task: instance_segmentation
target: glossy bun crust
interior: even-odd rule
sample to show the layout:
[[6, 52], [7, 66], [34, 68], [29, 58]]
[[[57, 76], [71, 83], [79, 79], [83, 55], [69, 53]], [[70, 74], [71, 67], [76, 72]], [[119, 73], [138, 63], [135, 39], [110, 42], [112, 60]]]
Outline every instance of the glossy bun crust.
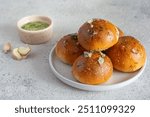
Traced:
[[56, 46], [55, 50], [56, 54], [60, 59], [61, 60], [65, 63], [72, 65], [75, 60], [82, 54], [84, 50], [80, 45], [78, 42], [77, 38], [77, 34], [75, 33], [76, 34], [71, 34], [67, 35], [60, 39]]
[[124, 35], [124, 33], [121, 29], [117, 27], [117, 28], [119, 32], [119, 37], [125, 36]]
[[82, 55], [79, 57], [77, 59], [74, 63], [72, 68], [72, 72], [75, 79], [82, 83], [87, 84], [94, 85], [103, 83], [107, 81], [112, 75], [113, 71], [113, 67], [111, 61], [107, 56], [103, 57], [102, 56], [99, 52], [95, 52], [97, 53], [93, 53], [91, 57], [86, 57]]
[[138, 40], [133, 37], [129, 36], [122, 36], [124, 37], [120, 37], [117, 44], [116, 43], [113, 47], [109, 48], [106, 52], [107, 54], [110, 58], [113, 64], [113, 67], [118, 70], [124, 72], [133, 72], [141, 68], [144, 64], [146, 60], [146, 54], [145, 50], [143, 46]]
[[78, 40], [82, 47], [86, 49], [87, 50], [103, 50], [107, 49], [111, 47], [115, 44], [117, 43], [119, 36], [119, 32], [115, 25], [114, 25], [108, 21], [101, 19], [94, 19], [90, 20], [83, 24], [80, 28], [78, 32]]

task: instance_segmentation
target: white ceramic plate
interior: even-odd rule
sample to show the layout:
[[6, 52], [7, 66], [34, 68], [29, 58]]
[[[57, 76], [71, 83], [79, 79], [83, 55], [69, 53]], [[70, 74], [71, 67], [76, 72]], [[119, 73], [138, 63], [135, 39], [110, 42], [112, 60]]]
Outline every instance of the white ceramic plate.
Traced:
[[59, 60], [59, 59], [56, 55], [54, 49], [55, 51], [55, 45], [50, 52], [49, 57], [49, 63], [51, 68], [53, 72], [56, 76], [58, 78], [63, 82], [73, 87], [84, 90], [93, 91], [102, 91], [115, 89], [123, 87], [133, 82], [141, 75], [144, 70], [146, 65], [139, 70], [135, 72], [131, 73], [124, 73], [117, 71], [114, 70], [113, 74], [109, 81], [108, 81], [105, 83], [98, 85], [91, 85], [83, 84], [74, 79], [71, 71], [71, 66], [66, 64], [65, 64]]

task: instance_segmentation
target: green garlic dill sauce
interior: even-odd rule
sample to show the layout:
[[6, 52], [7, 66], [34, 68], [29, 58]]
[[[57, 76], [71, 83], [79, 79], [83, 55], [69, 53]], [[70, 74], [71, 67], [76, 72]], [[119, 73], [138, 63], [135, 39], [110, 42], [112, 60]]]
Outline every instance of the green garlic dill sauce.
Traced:
[[47, 23], [39, 21], [34, 21], [36, 22], [31, 22], [24, 24], [21, 28], [25, 30], [32, 31], [36, 31], [44, 29], [48, 27], [50, 25]]

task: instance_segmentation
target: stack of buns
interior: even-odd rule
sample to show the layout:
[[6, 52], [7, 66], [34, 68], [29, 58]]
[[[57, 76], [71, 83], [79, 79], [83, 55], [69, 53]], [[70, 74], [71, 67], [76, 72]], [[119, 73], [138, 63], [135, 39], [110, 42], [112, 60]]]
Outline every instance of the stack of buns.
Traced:
[[144, 47], [138, 40], [131, 36], [124, 36], [124, 32], [116, 26], [110, 22], [106, 20], [100, 19], [96, 19], [96, 18], [90, 20], [86, 22], [79, 28], [78, 33], [70, 34], [67, 35], [61, 38], [58, 42], [55, 49], [56, 54], [60, 59], [62, 61], [65, 63], [72, 65], [72, 73], [75, 79], [80, 82], [86, 84], [94, 85], [103, 83], [109, 80], [111, 77], [113, 73], [113, 68], [119, 71], [124, 72], [133, 72], [139, 70], [144, 64], [146, 60], [146, 53]]

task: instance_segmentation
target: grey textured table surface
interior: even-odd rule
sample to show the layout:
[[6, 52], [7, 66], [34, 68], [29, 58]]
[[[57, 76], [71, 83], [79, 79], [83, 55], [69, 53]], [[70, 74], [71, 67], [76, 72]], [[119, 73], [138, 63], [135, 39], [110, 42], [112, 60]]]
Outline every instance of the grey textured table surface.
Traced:
[[[54, 35], [50, 42], [40, 45], [32, 46], [32, 54], [28, 59], [20, 61], [16, 61], [12, 59], [9, 54], [5, 54], [0, 50], [0, 99], [150, 99], [150, 65], [149, 61], [150, 49], [150, 0], [75, 0], [21, 0], [0, 0], [0, 47], [2, 48], [3, 43], [10, 41], [16, 47], [24, 44], [19, 40], [18, 34], [16, 28], [16, 22], [22, 17], [35, 14], [40, 15], [45, 15], [49, 16], [53, 19], [54, 25]], [[148, 59], [146, 68], [144, 72], [137, 81], [123, 88], [116, 90], [101, 92], [91, 92], [79, 90], [71, 87], [65, 84], [58, 80], [52, 72], [49, 66], [48, 60], [49, 52], [53, 46], [59, 38], [66, 34], [78, 31], [79, 26], [87, 20], [94, 17], [103, 18], [111, 21], [120, 27], [128, 35], [132, 35], [138, 38], [145, 47], [147, 52]]]

